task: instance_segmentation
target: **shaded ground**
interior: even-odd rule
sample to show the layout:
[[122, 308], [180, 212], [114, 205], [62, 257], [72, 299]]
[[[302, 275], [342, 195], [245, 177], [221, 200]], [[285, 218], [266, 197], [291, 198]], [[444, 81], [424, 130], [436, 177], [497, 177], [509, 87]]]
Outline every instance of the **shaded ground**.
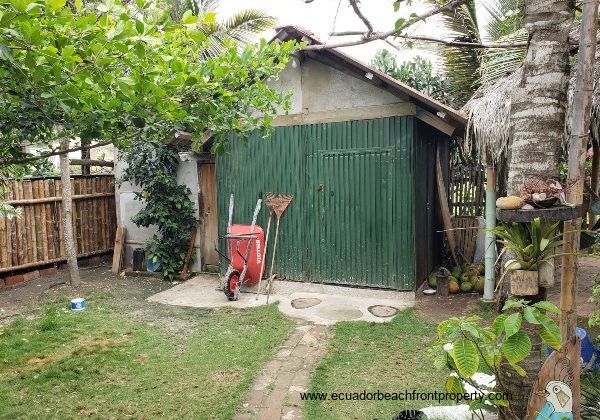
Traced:
[[[494, 315], [494, 309], [488, 309], [481, 302], [480, 296], [476, 294], [456, 294], [444, 298], [435, 296], [417, 296], [416, 306], [419, 315], [433, 322], [438, 323], [450, 317], [459, 316], [465, 316], [477, 313], [481, 316], [487, 314]], [[578, 307], [578, 312], [583, 321], [587, 319], [596, 306], [596, 303], [589, 303], [594, 277], [600, 274], [600, 258], [585, 257], [580, 259], [578, 275], [578, 286], [579, 290]], [[560, 281], [558, 280], [555, 284], [548, 292], [548, 300], [559, 306], [560, 302]], [[560, 279], [559, 271], [556, 278]], [[588, 326], [586, 321], [584, 324], [579, 324]]]
[[[110, 271], [110, 266], [104, 265], [97, 267], [80, 269], [82, 283], [77, 292], [68, 286], [68, 272], [64, 270], [59, 270], [57, 275], [49, 277], [43, 277], [13, 286], [0, 289], [0, 325], [5, 324], [13, 317], [18, 314], [27, 313], [34, 315], [36, 311], [36, 306], [46, 299], [66, 294], [71, 297], [85, 297], [88, 292], [101, 292], [118, 293], [119, 306], [122, 306], [124, 312], [137, 309], [144, 310], [148, 305], [144, 302], [146, 298], [158, 292], [169, 288], [173, 286], [157, 277], [120, 277]], [[155, 305], [158, 311], [163, 305]]]

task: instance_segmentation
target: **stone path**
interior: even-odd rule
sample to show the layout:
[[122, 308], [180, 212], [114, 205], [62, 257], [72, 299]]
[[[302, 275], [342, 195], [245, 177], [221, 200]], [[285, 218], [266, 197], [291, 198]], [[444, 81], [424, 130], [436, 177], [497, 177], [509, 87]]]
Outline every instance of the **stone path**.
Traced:
[[314, 370], [320, 358], [324, 355], [329, 336], [328, 326], [300, 323], [297, 327], [278, 349], [273, 359], [267, 363], [252, 385], [239, 412], [235, 417], [235, 420], [273, 420], [277, 419], [294, 420], [303, 418], [302, 409], [301, 392], [307, 391], [310, 375]]

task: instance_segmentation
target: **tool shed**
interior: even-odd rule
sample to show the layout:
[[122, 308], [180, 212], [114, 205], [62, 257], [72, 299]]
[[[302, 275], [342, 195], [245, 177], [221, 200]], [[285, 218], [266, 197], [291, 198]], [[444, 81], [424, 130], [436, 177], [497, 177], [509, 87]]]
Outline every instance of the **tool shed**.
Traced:
[[[229, 196], [235, 194], [236, 217], [250, 216], [260, 193], [272, 192], [294, 194], [294, 200], [282, 218], [275, 272], [290, 280], [413, 291], [441, 261], [443, 244], [442, 223], [437, 189], [436, 164], [440, 162], [440, 172], [447, 182], [450, 137], [464, 130], [465, 118], [463, 114], [423, 94], [338, 50], [314, 49], [300, 51], [271, 86], [292, 93], [292, 109], [275, 117], [273, 135], [265, 140], [257, 134], [247, 142], [232, 137], [226, 153], [212, 160], [199, 163], [200, 209], [206, 264], [218, 264], [218, 256], [211, 250], [226, 230]], [[308, 31], [294, 26], [280, 27], [273, 42], [297, 40], [309, 45], [318, 45], [322, 42]], [[266, 226], [268, 213], [265, 209], [259, 217], [259, 225]]]

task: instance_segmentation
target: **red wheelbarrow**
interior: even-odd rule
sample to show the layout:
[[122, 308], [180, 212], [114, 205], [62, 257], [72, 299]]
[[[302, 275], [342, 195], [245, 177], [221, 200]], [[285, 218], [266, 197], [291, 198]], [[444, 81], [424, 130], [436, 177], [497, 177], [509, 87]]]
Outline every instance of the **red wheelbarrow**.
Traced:
[[262, 199], [258, 199], [253, 216], [252, 221], [250, 225], [232, 224], [234, 203], [233, 193], [230, 197], [228, 226], [225, 238], [227, 242], [227, 256], [220, 253], [218, 253], [229, 261], [229, 265], [224, 279], [223, 290], [229, 300], [234, 301], [239, 299], [240, 290], [242, 285], [247, 286], [251, 286], [257, 284], [262, 276], [264, 254], [265, 234], [261, 227], [256, 225], [256, 221], [262, 204]]

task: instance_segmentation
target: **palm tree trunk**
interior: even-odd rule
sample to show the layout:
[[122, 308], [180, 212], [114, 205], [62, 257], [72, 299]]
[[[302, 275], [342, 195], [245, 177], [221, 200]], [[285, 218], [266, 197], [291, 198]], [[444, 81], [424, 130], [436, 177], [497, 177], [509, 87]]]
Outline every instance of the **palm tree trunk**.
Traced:
[[[60, 164], [62, 191], [62, 211], [63, 229], [66, 255], [70, 278], [70, 285], [77, 286], [81, 283], [78, 267], [76, 248], [74, 242], [72, 220], [72, 197], [70, 183], [70, 165], [68, 151], [60, 155]], [[69, 139], [65, 138], [60, 141], [61, 150], [65, 150], [69, 149]]]
[[509, 168], [507, 189], [509, 194], [518, 194], [524, 180], [534, 176], [551, 177], [558, 176], [561, 140], [563, 138], [569, 73], [569, 45], [568, 38], [573, 19], [573, 13], [569, 0], [528, 0], [526, 4], [525, 16], [527, 29], [529, 33], [529, 45], [523, 66], [523, 77], [520, 85], [513, 91], [511, 110], [511, 123], [513, 131], [512, 147]]
[[[507, 190], [508, 194], [519, 195], [522, 183], [531, 177], [557, 177], [559, 173], [560, 149], [564, 131], [569, 71], [569, 33], [573, 20], [573, 12], [571, 4], [568, 0], [527, 0], [525, 10], [525, 26], [529, 34], [529, 46], [523, 65], [523, 76], [519, 86], [513, 91], [511, 110], [511, 127], [513, 131], [512, 147], [509, 159]], [[542, 365], [542, 355], [539, 347], [536, 328], [531, 328], [526, 331], [534, 344], [534, 348], [528, 357], [520, 363], [527, 373], [527, 377], [520, 377], [510, 366], [499, 372], [499, 383], [504, 391], [514, 393], [508, 409], [500, 409], [500, 419], [521, 419], [525, 418], [529, 395]], [[545, 289], [541, 289], [540, 295], [528, 297], [527, 300], [536, 301], [545, 299]]]

